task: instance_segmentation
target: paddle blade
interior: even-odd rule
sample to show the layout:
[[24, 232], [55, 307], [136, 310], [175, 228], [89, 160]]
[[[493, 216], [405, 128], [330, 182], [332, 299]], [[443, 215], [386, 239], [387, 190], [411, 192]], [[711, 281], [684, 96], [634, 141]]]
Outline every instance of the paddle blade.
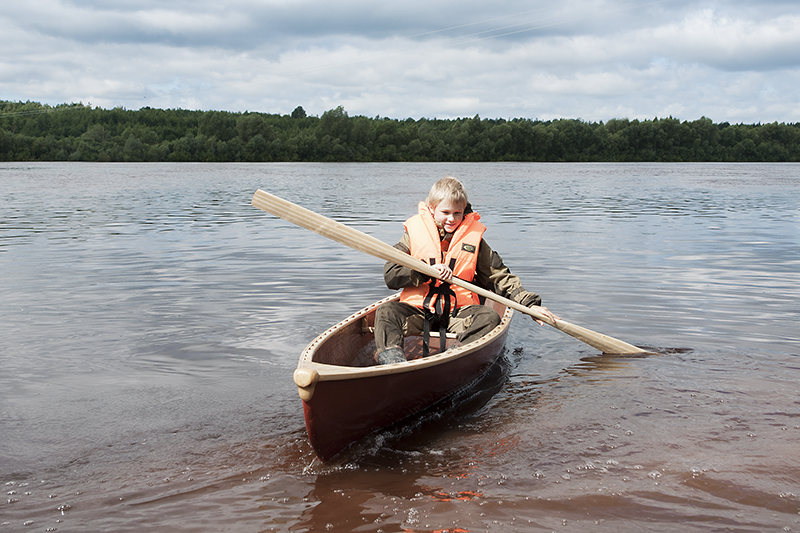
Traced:
[[356, 250], [381, 259], [407, 267], [433, 277], [438, 277], [438, 271], [425, 263], [409, 255], [404, 253], [376, 238], [295, 204], [259, 189], [255, 194], [252, 200], [252, 205], [266, 212]]

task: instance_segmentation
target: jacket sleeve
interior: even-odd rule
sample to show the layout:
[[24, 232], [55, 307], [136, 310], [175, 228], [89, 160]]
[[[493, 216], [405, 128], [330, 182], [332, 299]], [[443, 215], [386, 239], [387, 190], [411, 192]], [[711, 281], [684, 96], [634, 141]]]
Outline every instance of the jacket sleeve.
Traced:
[[480, 244], [475, 283], [480, 286], [527, 307], [534, 305], [541, 306], [541, 297], [537, 294], [525, 290], [517, 276], [511, 273], [499, 254], [491, 249], [484, 239]]
[[[389, 262], [384, 265], [384, 277], [388, 289], [397, 290], [407, 287], [414, 287], [427, 282], [430, 278], [409, 268]], [[404, 233], [403, 238], [393, 247], [405, 253], [410, 254], [410, 240], [408, 234]]]

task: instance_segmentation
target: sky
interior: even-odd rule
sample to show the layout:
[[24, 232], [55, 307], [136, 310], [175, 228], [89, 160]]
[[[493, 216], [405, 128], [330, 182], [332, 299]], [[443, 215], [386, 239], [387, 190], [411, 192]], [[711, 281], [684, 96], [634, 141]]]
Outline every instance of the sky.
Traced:
[[52, 105], [71, 103], [136, 110], [143, 107], [287, 114], [300, 105], [312, 116], [342, 106], [349, 115], [403, 119], [468, 117], [549, 119], [568, 118], [590, 121], [667, 118], [737, 123], [800, 122], [800, 0], [474, 0], [382, 0], [27, 0], [6, 3], [0, 15], [0, 100], [39, 102]]

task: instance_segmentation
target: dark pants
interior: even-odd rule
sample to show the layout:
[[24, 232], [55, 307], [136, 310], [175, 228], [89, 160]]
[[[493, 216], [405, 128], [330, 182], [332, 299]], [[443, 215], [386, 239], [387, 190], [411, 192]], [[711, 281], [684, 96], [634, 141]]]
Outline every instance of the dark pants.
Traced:
[[[376, 310], [375, 321], [375, 337], [377, 354], [388, 348], [397, 347], [402, 349], [404, 336], [421, 334], [423, 330], [424, 318], [423, 310], [407, 304], [396, 301], [391, 301], [383, 304]], [[500, 324], [501, 319], [497, 312], [489, 307], [481, 305], [471, 305], [457, 309], [456, 316], [450, 317], [447, 332], [456, 334], [459, 341], [465, 344], [477, 339], [488, 333]], [[436, 332], [438, 325], [431, 329]]]

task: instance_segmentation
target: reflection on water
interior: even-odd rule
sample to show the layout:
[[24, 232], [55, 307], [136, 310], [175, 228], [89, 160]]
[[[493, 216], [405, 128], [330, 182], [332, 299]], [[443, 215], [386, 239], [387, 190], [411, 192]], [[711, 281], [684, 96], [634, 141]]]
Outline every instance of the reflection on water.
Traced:
[[[355, 165], [0, 164], [0, 320], [0, 480], [6, 493], [0, 504], [0, 530], [117, 531], [530, 531], [575, 530], [598, 531], [683, 530], [798, 531], [800, 422], [797, 303], [800, 296], [800, 165], [635, 165], [441, 164]], [[350, 313], [389, 294], [380, 282], [381, 263], [251, 208], [252, 192], [262, 188], [392, 243], [432, 181], [448, 173], [462, 179], [489, 229], [487, 239], [545, 304], [567, 320], [660, 353], [643, 357], [605, 357], [572, 338], [518, 315], [512, 324], [507, 355], [485, 380], [456, 400], [365, 440], [328, 465], [315, 459], [305, 437], [301, 406], [290, 377], [301, 349], [317, 334]]]

